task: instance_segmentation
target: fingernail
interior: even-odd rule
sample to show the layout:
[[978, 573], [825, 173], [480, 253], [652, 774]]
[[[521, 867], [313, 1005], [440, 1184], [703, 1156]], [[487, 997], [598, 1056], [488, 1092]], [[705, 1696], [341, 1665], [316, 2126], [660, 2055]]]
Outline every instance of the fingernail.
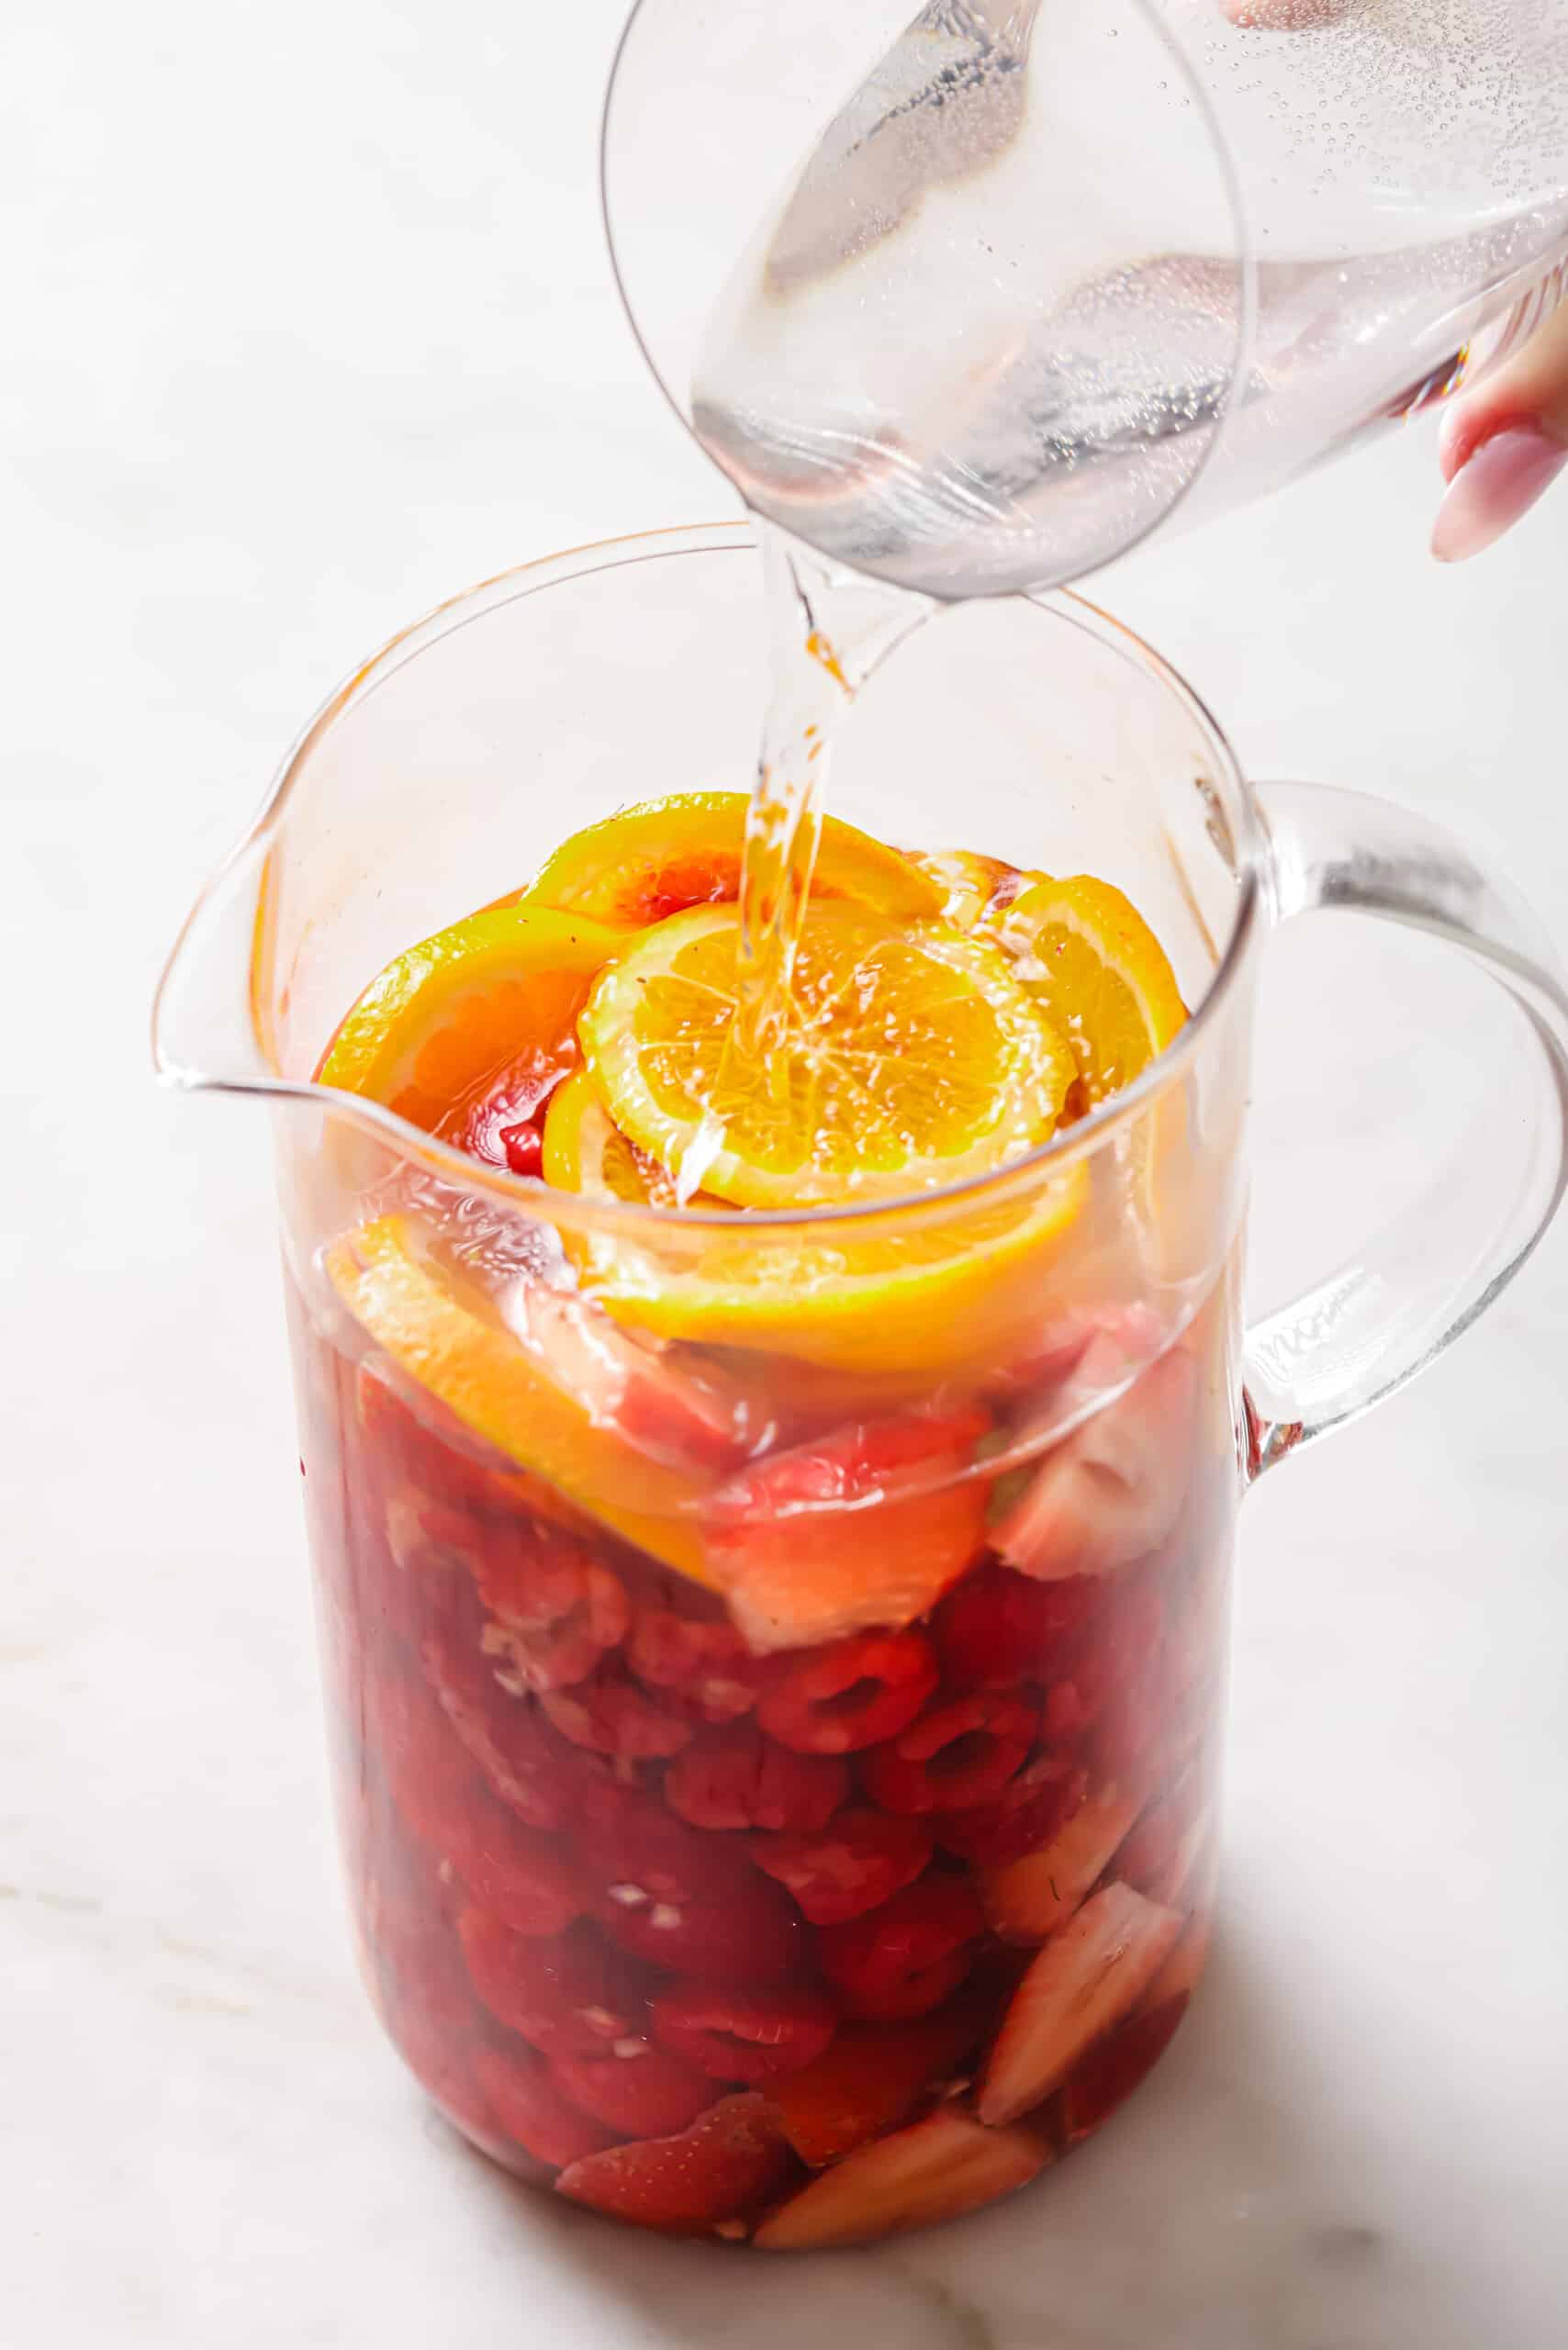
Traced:
[[1535, 503], [1568, 461], [1568, 449], [1534, 427], [1517, 427], [1499, 432], [1480, 446], [1454, 476], [1439, 508], [1431, 542], [1431, 553], [1440, 562], [1464, 561], [1494, 543]]

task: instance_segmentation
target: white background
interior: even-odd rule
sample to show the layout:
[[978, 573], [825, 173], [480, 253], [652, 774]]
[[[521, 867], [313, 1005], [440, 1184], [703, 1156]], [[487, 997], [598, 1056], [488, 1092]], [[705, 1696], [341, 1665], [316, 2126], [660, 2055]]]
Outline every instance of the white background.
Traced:
[[[424, 2115], [354, 1987], [333, 1877], [263, 1124], [243, 1110], [157, 1093], [144, 1045], [149, 994], [179, 919], [305, 712], [389, 630], [458, 587], [537, 552], [732, 508], [649, 386], [614, 302], [596, 212], [595, 118], [621, 0], [497, 6], [11, 0], [0, 35], [0, 591], [3, 612], [0, 1222], [6, 1278], [0, 1366], [0, 2262], [7, 2337], [44, 2345], [491, 2345], [558, 2341], [780, 2350], [799, 2335], [1014, 2350], [1548, 2346], [1564, 2307], [1568, 1510], [1563, 1445], [1568, 1231], [1557, 1233], [1483, 1330], [1417, 1389], [1269, 1485], [1248, 1505], [1239, 1589], [1226, 1922], [1208, 1998], [1161, 2076], [1108, 2138], [1025, 2206], [875, 2257], [778, 2268], [632, 2241], [521, 2199]], [[1139, 559], [1097, 589], [1190, 674], [1255, 768], [1355, 782], [1440, 812], [1515, 870], [1559, 935], [1568, 912], [1562, 708], [1568, 617], [1568, 484], [1500, 550], [1455, 573], [1425, 554], [1437, 473], [1421, 425], [1204, 537]], [[1471, 995], [1434, 975], [1431, 955], [1321, 924], [1281, 943], [1259, 1074], [1260, 1244], [1271, 1282], [1316, 1270], [1410, 1169], [1409, 1104], [1450, 1091], [1486, 1105], [1484, 1065], [1464, 1073]]]

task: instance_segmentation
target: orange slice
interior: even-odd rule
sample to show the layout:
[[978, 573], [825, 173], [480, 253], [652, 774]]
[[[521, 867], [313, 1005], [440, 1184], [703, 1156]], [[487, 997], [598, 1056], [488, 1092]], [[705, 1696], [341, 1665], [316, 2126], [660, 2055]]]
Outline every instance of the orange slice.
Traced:
[[[690, 907], [738, 899], [749, 795], [738, 792], [680, 794], [633, 806], [574, 835], [554, 853], [524, 893], [521, 902], [585, 913], [601, 921], [642, 927]], [[812, 886], [812, 897], [852, 901], [904, 920], [934, 916], [941, 910], [943, 890], [900, 853], [834, 818], [824, 817]]]
[[437, 1132], [480, 1091], [510, 1072], [537, 1082], [542, 1094], [557, 1073], [578, 1058], [574, 1026], [596, 973], [625, 942], [625, 934], [588, 920], [535, 907], [487, 910], [454, 924], [398, 957], [366, 988], [336, 1031], [317, 1072], [319, 1082], [376, 1100], [426, 1132]]
[[1092, 1107], [1126, 1085], [1176, 1037], [1188, 1017], [1170, 962], [1153, 932], [1121, 890], [1091, 876], [1041, 882], [1018, 899], [1002, 921], [1000, 935], [1016, 973], [1047, 1006], [1069, 1038], [1088, 1104]]
[[1039, 870], [1016, 868], [1000, 859], [968, 850], [953, 849], [935, 852], [908, 852], [909, 861], [935, 882], [943, 892], [942, 916], [960, 928], [991, 937], [999, 936], [999, 916], [1030, 888], [1050, 878]]
[[742, 1055], [731, 1044], [738, 1009], [738, 910], [726, 905], [695, 909], [644, 931], [599, 978], [577, 1026], [586, 1058], [606, 1108], [622, 1133], [671, 1172], [695, 1171], [704, 1189], [738, 1205], [777, 1209], [895, 1198], [997, 1170], [1050, 1136], [1076, 1068], [1055, 1023], [1032, 1002], [996, 950], [943, 923], [897, 924], [857, 908], [811, 903], [801, 926], [790, 996], [767, 1052]]
[[[580, 1299], [526, 1281], [510, 1326], [498, 1304], [468, 1279], [423, 1255], [406, 1219], [391, 1214], [367, 1224], [325, 1252], [325, 1270], [344, 1306], [377, 1347], [475, 1434], [559, 1490], [633, 1544], [700, 1581], [710, 1580], [697, 1528], [689, 1515], [713, 1480], [640, 1448], [619, 1430], [630, 1395], [626, 1382], [644, 1374], [678, 1382], [664, 1399], [677, 1414], [666, 1432], [678, 1442], [682, 1411], [696, 1399], [700, 1425], [705, 1398], [692, 1398], [654, 1357], [622, 1363], [613, 1350], [633, 1343], [598, 1315], [598, 1329], [573, 1323], [594, 1311]], [[647, 1426], [646, 1395], [636, 1401], [638, 1420]]]
[[[560, 1086], [551, 1097], [543, 1129], [543, 1171], [546, 1181], [557, 1188], [592, 1199], [672, 1209], [679, 1204], [675, 1181], [664, 1167], [625, 1138], [605, 1111], [589, 1073], [580, 1069]], [[700, 1192], [690, 1203], [694, 1208], [717, 1209], [726, 1204]]]

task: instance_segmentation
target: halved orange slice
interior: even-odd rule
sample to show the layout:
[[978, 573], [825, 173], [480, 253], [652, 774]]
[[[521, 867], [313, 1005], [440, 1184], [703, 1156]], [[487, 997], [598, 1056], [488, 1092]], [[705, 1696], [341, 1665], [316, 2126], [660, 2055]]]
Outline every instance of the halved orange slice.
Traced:
[[543, 1094], [561, 1069], [572, 1068], [578, 1057], [574, 1026], [596, 973], [626, 942], [626, 934], [582, 917], [539, 908], [505, 907], [487, 910], [451, 925], [395, 958], [364, 991], [335, 1032], [317, 1071], [318, 1081], [376, 1100], [426, 1132], [437, 1133], [481, 1091], [511, 1073]]
[[1017, 868], [998, 858], [961, 848], [933, 852], [908, 852], [909, 861], [943, 890], [942, 917], [962, 929], [995, 938], [1000, 915], [1032, 887], [1050, 878], [1037, 870]]
[[941, 923], [898, 924], [857, 908], [812, 903], [805, 912], [778, 1034], [763, 1054], [737, 1052], [739, 911], [731, 905], [697, 908], [645, 930], [597, 980], [577, 1026], [587, 1061], [606, 1108], [622, 1133], [668, 1170], [737, 1205], [778, 1209], [894, 1198], [997, 1170], [1051, 1134], [1076, 1068], [1065, 1039], [991, 946]]
[[[741, 792], [683, 793], [633, 806], [573, 835], [554, 852], [522, 895], [521, 903], [581, 912], [604, 922], [642, 927], [694, 906], [738, 899], [749, 795]], [[934, 916], [941, 910], [943, 890], [899, 852], [833, 817], [824, 817], [812, 885], [812, 898], [851, 901], [903, 921]]]
[[1122, 891], [1096, 878], [1082, 876], [1040, 883], [1019, 898], [1003, 918], [1000, 934], [1016, 974], [1047, 1004], [1070, 1042], [1078, 1074], [1091, 1107], [1124, 1088], [1177, 1035], [1188, 1017], [1171, 967], [1157, 936]]

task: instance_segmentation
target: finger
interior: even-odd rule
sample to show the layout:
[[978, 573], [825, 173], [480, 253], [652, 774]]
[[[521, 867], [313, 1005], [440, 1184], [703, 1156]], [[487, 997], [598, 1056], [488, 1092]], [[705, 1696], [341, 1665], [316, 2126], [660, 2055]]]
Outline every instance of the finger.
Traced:
[[1568, 463], [1568, 305], [1556, 310], [1520, 350], [1447, 414], [1439, 439], [1439, 464], [1448, 487], [1434, 526], [1432, 552], [1442, 562], [1462, 561], [1494, 543], [1535, 503]]

